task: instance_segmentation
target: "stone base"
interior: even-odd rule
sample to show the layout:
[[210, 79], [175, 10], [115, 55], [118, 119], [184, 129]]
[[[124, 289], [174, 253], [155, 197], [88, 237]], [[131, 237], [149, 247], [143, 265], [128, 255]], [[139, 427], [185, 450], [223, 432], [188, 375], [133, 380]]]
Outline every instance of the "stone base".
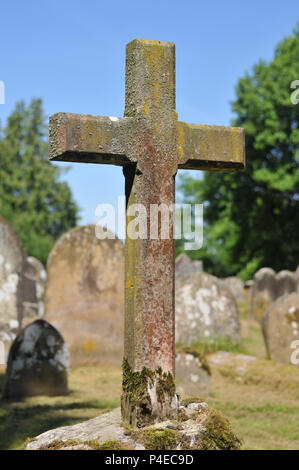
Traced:
[[24, 445], [24, 449], [29, 450], [147, 450], [218, 450], [223, 449], [228, 450], [239, 449], [241, 445], [240, 441], [231, 429], [229, 422], [222, 414], [211, 408], [204, 402], [196, 402], [194, 398], [182, 402], [179, 407], [178, 419], [174, 420], [167, 420], [139, 429], [124, 426], [121, 422], [121, 412], [119, 408], [93, 419], [75, 425], [58, 428], [44, 433], [33, 439], [28, 440]]

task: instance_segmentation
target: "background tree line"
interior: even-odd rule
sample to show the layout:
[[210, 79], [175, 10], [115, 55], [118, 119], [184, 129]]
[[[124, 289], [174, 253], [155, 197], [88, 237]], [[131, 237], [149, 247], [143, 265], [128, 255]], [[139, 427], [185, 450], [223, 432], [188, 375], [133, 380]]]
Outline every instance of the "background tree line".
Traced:
[[[244, 127], [246, 135], [246, 168], [243, 172], [231, 173], [203, 172], [200, 178], [181, 175], [179, 187], [184, 202], [193, 203], [204, 203], [204, 245], [201, 250], [188, 253], [191, 257], [204, 260], [205, 270], [219, 276], [237, 275], [245, 279], [250, 278], [256, 270], [263, 266], [269, 266], [275, 270], [286, 269], [295, 270], [299, 263], [299, 104], [292, 104], [290, 83], [299, 79], [299, 24], [291, 36], [282, 40], [275, 49], [273, 60], [268, 63], [261, 61], [254, 65], [250, 73], [239, 79], [235, 90], [236, 98], [232, 103], [232, 110], [235, 115], [231, 125]], [[177, 243], [177, 253], [183, 250], [182, 242]]]

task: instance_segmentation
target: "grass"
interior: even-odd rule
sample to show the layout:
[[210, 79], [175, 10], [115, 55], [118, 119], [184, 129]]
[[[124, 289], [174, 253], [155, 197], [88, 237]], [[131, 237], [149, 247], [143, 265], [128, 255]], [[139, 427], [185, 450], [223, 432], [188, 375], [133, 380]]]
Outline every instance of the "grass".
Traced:
[[[211, 406], [224, 413], [230, 421], [234, 432], [243, 439], [243, 449], [299, 449], [299, 366], [290, 366], [266, 361], [266, 353], [259, 323], [248, 316], [248, 308], [245, 303], [240, 306], [242, 329], [242, 347], [231, 350], [229, 344], [217, 344], [217, 348], [221, 346], [232, 352], [245, 352], [258, 358], [249, 364], [245, 375], [241, 379], [234, 369], [229, 367], [218, 368], [212, 365], [212, 387], [211, 396], [206, 400]], [[22, 401], [0, 401], [0, 449], [20, 449], [27, 438], [31, 438], [54, 427], [69, 425], [94, 417], [119, 405], [121, 389], [121, 369], [110, 366], [92, 365], [72, 368], [69, 377], [70, 394], [63, 397], [39, 397], [27, 398]], [[0, 389], [3, 389], [4, 367], [0, 372]], [[205, 349], [205, 353], [214, 351]]]
[[[121, 389], [121, 373], [119, 368], [104, 366], [84, 366], [71, 369], [69, 381], [70, 394], [65, 396], [49, 397], [44, 396], [27, 398], [19, 401], [0, 400], [0, 449], [20, 449], [27, 438], [31, 438], [52, 428], [74, 424], [94, 417], [119, 405]], [[3, 389], [4, 381], [4, 367], [0, 372], [0, 395]]]

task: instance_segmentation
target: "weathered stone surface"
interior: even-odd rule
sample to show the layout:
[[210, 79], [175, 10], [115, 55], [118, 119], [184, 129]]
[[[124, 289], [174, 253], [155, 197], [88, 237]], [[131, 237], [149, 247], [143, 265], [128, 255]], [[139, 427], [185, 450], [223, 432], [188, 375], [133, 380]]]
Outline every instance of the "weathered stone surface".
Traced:
[[176, 355], [176, 390], [180, 396], [208, 396], [210, 393], [211, 381], [210, 372], [204, 365], [200, 358], [194, 354], [182, 352], [178, 352]]
[[203, 264], [201, 260], [192, 260], [184, 253], [182, 253], [176, 258], [175, 263], [175, 272], [176, 278], [185, 276], [194, 272], [203, 272]]
[[23, 303], [23, 320], [22, 325], [23, 327], [27, 324], [38, 318], [43, 317], [44, 313], [44, 295], [46, 284], [46, 277], [47, 279], [46, 271], [42, 263], [37, 259], [33, 257], [28, 257], [25, 264], [24, 275], [25, 279], [24, 281], [25, 287], [24, 289], [26, 293], [26, 299]]
[[70, 230], [58, 240], [49, 256], [47, 269], [48, 277], [45, 298], [45, 318], [59, 330], [70, 348], [72, 363], [90, 360], [106, 361], [120, 365], [123, 357], [124, 292], [124, 248], [122, 242], [118, 239], [109, 239], [101, 240], [95, 237], [95, 225], [87, 225]]
[[10, 346], [14, 338], [24, 324], [24, 320], [28, 312], [27, 307], [36, 303], [35, 283], [26, 277], [27, 257], [26, 253], [19, 239], [14, 231], [6, 221], [0, 217], [0, 339], [3, 343], [6, 357]]
[[167, 420], [145, 428], [141, 430], [125, 429], [121, 423], [121, 414], [119, 408], [90, 420], [71, 426], [63, 427], [48, 431], [38, 436], [25, 445], [25, 450], [37, 450], [50, 449], [64, 450], [68, 449], [75, 450], [111, 450], [116, 449], [147, 450], [217, 450], [224, 449], [229, 450], [241, 448], [241, 442], [233, 432], [228, 421], [222, 414], [211, 408], [204, 402], [183, 402], [180, 406], [180, 421]]
[[228, 288], [223, 285], [217, 278], [208, 274], [198, 272], [177, 280], [176, 287], [176, 342], [187, 345], [203, 340], [225, 339], [235, 342], [240, 342], [240, 325], [238, 308], [234, 297]]
[[276, 292], [275, 299], [277, 299], [282, 296], [297, 291], [297, 278], [296, 273], [287, 270], [283, 270], [276, 274]]
[[14, 341], [10, 349], [7, 366], [4, 397], [10, 398], [39, 395], [58, 395], [67, 393], [67, 377], [69, 366], [69, 355], [68, 348], [59, 332], [54, 327], [44, 320], [37, 320], [24, 328]]
[[251, 296], [250, 303], [250, 307], [251, 315], [255, 317], [260, 320], [265, 312], [268, 306], [275, 300], [276, 296], [276, 283], [275, 272], [273, 269], [265, 267], [257, 271], [254, 276], [254, 282], [250, 292]]
[[237, 277], [233, 276], [231, 276], [220, 280], [231, 292], [234, 296], [237, 301], [239, 301], [243, 299], [244, 293], [244, 284], [242, 280]]
[[283, 270], [276, 274], [274, 270], [270, 268], [262, 268], [254, 274], [254, 282], [251, 291], [251, 312], [256, 318], [261, 319], [270, 304], [283, 295], [297, 291], [297, 281], [296, 274], [290, 271]]
[[299, 293], [292, 293], [279, 298], [269, 306], [266, 313], [263, 318], [262, 323], [264, 337], [269, 358], [277, 362], [284, 363], [291, 363], [291, 356], [293, 351], [292, 344], [295, 340], [299, 340]]

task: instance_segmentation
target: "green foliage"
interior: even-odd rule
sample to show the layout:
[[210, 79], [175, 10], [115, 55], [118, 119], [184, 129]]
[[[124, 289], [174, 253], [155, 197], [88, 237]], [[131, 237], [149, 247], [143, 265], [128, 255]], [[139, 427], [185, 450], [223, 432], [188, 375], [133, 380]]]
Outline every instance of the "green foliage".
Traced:
[[61, 169], [52, 164], [48, 160], [47, 129], [40, 99], [33, 99], [27, 107], [23, 102], [17, 103], [14, 110], [8, 118], [6, 125], [0, 135], [0, 215], [11, 223], [29, 254], [38, 258], [45, 263], [49, 252], [55, 240], [63, 233], [76, 225], [78, 218], [78, 208], [72, 197], [71, 191], [67, 183], [60, 180]]
[[[299, 196], [299, 104], [295, 105], [291, 102], [291, 82], [299, 79], [299, 24], [291, 36], [284, 39], [276, 47], [273, 60], [269, 63], [261, 61], [254, 66], [251, 72], [240, 78], [235, 89], [236, 99], [231, 105], [236, 117], [231, 124], [244, 128], [246, 135], [246, 168], [243, 172], [232, 173], [204, 172], [202, 179], [196, 179], [184, 174], [180, 180], [180, 188], [185, 202], [196, 203], [204, 203], [204, 246], [199, 252], [190, 252], [192, 257], [202, 259], [207, 271], [219, 276], [237, 275], [245, 280], [250, 278], [256, 270], [263, 266], [269, 266], [275, 270], [286, 269], [295, 270], [298, 263], [299, 255], [298, 222]], [[176, 250], [181, 252], [181, 243]]]

